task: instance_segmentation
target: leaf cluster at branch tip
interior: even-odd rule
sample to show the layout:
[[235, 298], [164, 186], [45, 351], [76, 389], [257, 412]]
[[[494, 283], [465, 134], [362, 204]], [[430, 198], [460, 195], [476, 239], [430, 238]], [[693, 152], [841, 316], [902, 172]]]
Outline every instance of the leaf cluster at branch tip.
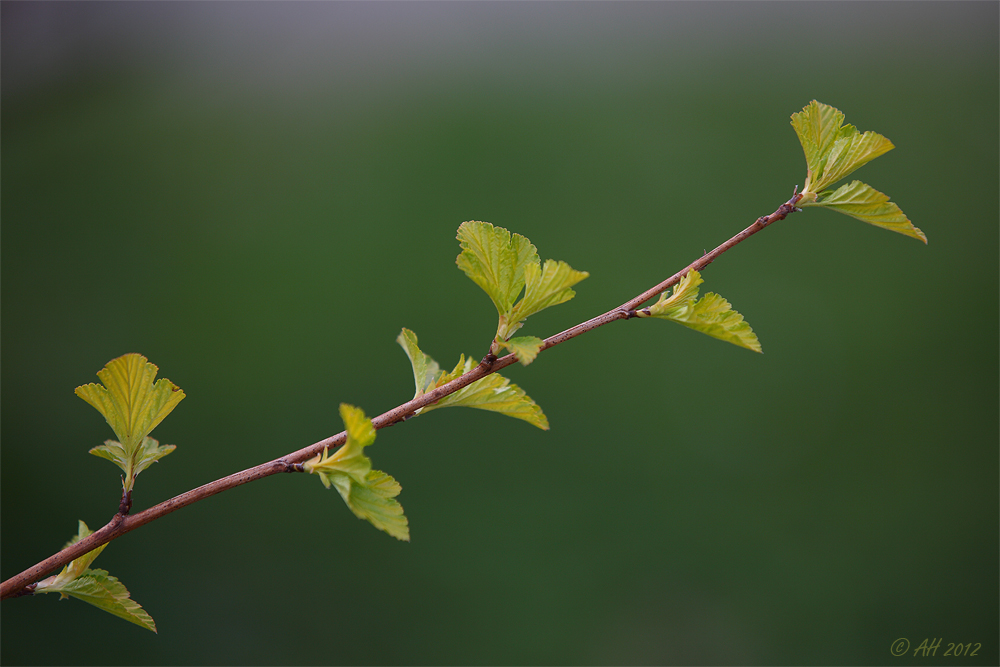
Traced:
[[529, 336], [512, 338], [513, 333], [522, 327], [528, 317], [545, 309], [568, 301], [575, 296], [572, 286], [588, 277], [589, 273], [575, 270], [563, 261], [548, 260], [542, 265], [534, 245], [523, 236], [482, 221], [467, 221], [459, 227], [457, 235], [462, 251], [456, 259], [458, 267], [488, 294], [496, 307], [499, 317], [497, 332], [490, 350], [495, 353], [505, 347], [524, 365], [531, 363], [544, 345], [540, 338]]
[[792, 115], [791, 123], [801, 143], [807, 162], [807, 175], [798, 205], [826, 207], [868, 223], [927, 242], [924, 232], [915, 227], [895, 203], [889, 201], [889, 197], [860, 181], [853, 181], [833, 191], [826, 189], [867, 163], [893, 149], [893, 144], [882, 135], [869, 131], [861, 134], [854, 125], [843, 125], [845, 115], [834, 107], [813, 100], [802, 111]]

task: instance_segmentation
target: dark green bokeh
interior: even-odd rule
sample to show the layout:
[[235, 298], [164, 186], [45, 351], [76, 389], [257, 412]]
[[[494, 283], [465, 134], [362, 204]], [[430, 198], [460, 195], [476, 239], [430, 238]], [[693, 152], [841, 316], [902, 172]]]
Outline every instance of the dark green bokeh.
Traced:
[[[443, 366], [485, 351], [496, 321], [490, 300], [454, 266], [458, 223], [480, 218], [524, 234], [549, 256], [591, 273], [573, 301], [534, 317], [524, 335], [550, 335], [637, 295], [781, 203], [804, 178], [804, 160], [787, 118], [813, 98], [839, 107], [859, 129], [881, 131], [898, 147], [856, 175], [893, 198], [930, 239], [929, 246], [820, 209], [797, 214], [730, 252], [705, 271], [706, 288], [726, 296], [759, 333], [766, 354], [756, 355], [663, 322], [616, 323], [547, 352], [532, 366], [506, 372], [546, 409], [551, 432], [478, 411], [441, 411], [379, 433], [371, 457], [400, 481], [414, 541], [402, 544], [359, 521], [316, 479], [285, 475], [239, 488], [173, 514], [113, 543], [96, 563], [121, 579], [159, 624], [157, 637], [81, 603], [47, 596], [2, 602], [4, 664], [590, 664], [996, 664], [998, 660], [998, 8], [995, 3], [557, 4], [2, 4], [2, 566], [5, 579], [61, 547], [82, 519], [97, 529], [118, 507], [118, 471], [86, 451], [112, 435], [98, 414], [72, 393], [115, 355], [141, 351], [189, 396], [152, 435], [179, 448], [136, 483], [136, 509], [337, 433], [341, 400], [378, 414], [413, 395], [408, 363], [393, 339], [405, 325]], [[889, 647], [899, 638], [943, 638], [935, 657], [894, 658]], [[944, 658], [949, 642], [982, 643], [975, 658]]]

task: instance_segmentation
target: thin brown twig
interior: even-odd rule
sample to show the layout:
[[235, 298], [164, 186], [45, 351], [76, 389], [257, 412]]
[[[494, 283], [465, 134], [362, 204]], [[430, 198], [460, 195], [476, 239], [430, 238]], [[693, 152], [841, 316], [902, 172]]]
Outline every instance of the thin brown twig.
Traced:
[[[346, 430], [282, 457], [219, 479], [181, 494], [136, 514], [126, 515], [118, 512], [108, 524], [83, 539], [3, 582], [0, 586], [0, 599], [33, 593], [33, 583], [78, 557], [139, 527], [188, 505], [241, 485], [279, 473], [303, 471], [302, 463], [327, 449], [341, 446], [346, 440]], [[662, 282], [612, 310], [545, 339], [540, 352], [615, 320], [633, 318], [637, 307], [674, 286], [691, 270], [700, 271], [724, 252], [766, 227], [794, 212], [801, 195], [796, 194], [770, 215], [761, 217], [741, 232]], [[372, 419], [374, 429], [381, 429], [412, 417], [417, 410], [437, 401], [490, 374], [505, 368], [517, 360], [512, 353], [500, 358], [489, 355], [477, 366], [468, 373], [419, 397], [415, 398]]]

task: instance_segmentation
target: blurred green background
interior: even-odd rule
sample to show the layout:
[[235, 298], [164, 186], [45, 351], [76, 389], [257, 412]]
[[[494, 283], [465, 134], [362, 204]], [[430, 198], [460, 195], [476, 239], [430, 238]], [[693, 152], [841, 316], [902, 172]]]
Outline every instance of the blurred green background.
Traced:
[[[528, 236], [542, 254], [591, 273], [572, 302], [534, 317], [524, 334], [548, 336], [637, 295], [781, 204], [804, 179], [804, 159], [787, 118], [814, 98], [838, 107], [861, 129], [883, 132], [898, 148], [856, 174], [893, 198], [930, 239], [929, 245], [816, 209], [792, 216], [722, 257], [705, 271], [706, 290], [718, 291], [744, 313], [765, 346], [760, 356], [664, 322], [616, 322], [505, 372], [546, 409], [552, 431], [476, 410], [440, 411], [381, 432], [370, 456], [401, 483], [414, 541], [402, 544], [356, 519], [317, 479], [280, 475], [198, 503], [115, 541], [96, 563], [120, 578], [159, 624], [156, 636], [79, 602], [45, 596], [2, 603], [4, 664], [998, 664], [998, 5], [994, 3], [554, 4], [2, 3], [2, 566], [5, 579], [60, 548], [83, 518], [95, 530], [115, 513], [120, 486], [116, 468], [86, 452], [112, 435], [102, 418], [72, 392], [116, 355], [141, 351], [189, 396], [152, 435], [179, 449], [137, 481], [136, 510], [339, 432], [338, 403], [350, 401], [373, 416], [412, 397], [412, 375], [395, 338], [404, 325], [418, 333], [423, 349], [449, 368], [461, 353], [482, 356], [496, 325], [490, 300], [454, 266], [456, 226], [468, 219], [488, 220]], [[976, 657], [944, 657], [951, 642], [982, 643]], [[924, 638], [944, 639], [934, 658], [911, 655]], [[889, 653], [898, 637], [912, 642], [909, 658]]]

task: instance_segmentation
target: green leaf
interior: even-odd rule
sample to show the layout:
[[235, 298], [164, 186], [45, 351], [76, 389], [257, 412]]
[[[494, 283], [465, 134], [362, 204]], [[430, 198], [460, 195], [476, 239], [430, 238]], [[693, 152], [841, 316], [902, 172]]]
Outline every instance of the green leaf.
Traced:
[[348, 505], [355, 515], [402, 541], [410, 541], [408, 521], [399, 502], [393, 499], [401, 492], [401, 487], [395, 479], [383, 472], [373, 469], [367, 475], [364, 484], [353, 484], [350, 489]]
[[525, 366], [531, 363], [537, 356], [544, 342], [543, 340], [536, 337], [527, 336], [525, 337], [517, 337], [504, 341], [496, 341], [501, 345], [513, 353], [519, 362]]
[[791, 115], [791, 123], [799, 139], [805, 154], [809, 176], [806, 182], [808, 187], [811, 178], [821, 172], [830, 149], [835, 141], [844, 136], [842, 124], [845, 117], [843, 113], [831, 106], [813, 100], [802, 111]]
[[[574, 271], [566, 262], [547, 260], [543, 269], [535, 247], [524, 237], [486, 222], [470, 221], [460, 225], [457, 237], [463, 250], [456, 260], [459, 267], [489, 295], [498, 311], [499, 319], [495, 340], [498, 344], [491, 348], [495, 353], [500, 342], [508, 340], [524, 323], [527, 317], [544, 309], [567, 301], [576, 295], [571, 287], [588, 276], [587, 272]], [[519, 303], [514, 304], [523, 289], [525, 294]]]
[[[549, 430], [549, 424], [542, 410], [518, 385], [510, 383], [509, 379], [497, 373], [493, 373], [477, 381], [423, 409], [425, 411], [442, 407], [460, 406], [486, 410], [500, 413], [510, 417], [523, 420], [543, 430]], [[477, 365], [472, 358], [459, 362], [460, 367], [464, 364], [463, 372], [468, 372]]]
[[326, 488], [335, 487], [353, 513], [358, 517], [368, 521], [377, 528], [401, 540], [409, 541], [408, 521], [399, 503], [394, 498], [402, 491], [400, 486], [391, 476], [371, 468], [371, 460], [362, 451], [374, 442], [376, 433], [371, 421], [360, 408], [341, 403], [340, 412], [347, 431], [347, 442], [331, 455], [328, 450], [303, 464], [307, 472], [317, 474]]
[[176, 449], [176, 445], [168, 445], [160, 446], [157, 440], [147, 436], [143, 440], [140, 446], [134, 454], [130, 456], [125, 450], [122, 444], [113, 440], [106, 440], [105, 444], [92, 448], [89, 453], [113, 462], [128, 474], [130, 468], [132, 481], [145, 469]]
[[[90, 452], [113, 461], [125, 472], [124, 489], [131, 492], [137, 472], [173, 450], [172, 444], [156, 450], [158, 443], [148, 444], [144, 439], [176, 406], [186, 396], [182, 390], [164, 377], [152, 383], [159, 369], [140, 354], [128, 354], [111, 361], [97, 374], [103, 384], [92, 383], [78, 387], [74, 392], [100, 412], [118, 437], [117, 449], [108, 441], [105, 446], [95, 448]], [[137, 469], [145, 459], [146, 463]]]
[[855, 129], [851, 136], [841, 138], [836, 141], [830, 151], [822, 176], [813, 186], [818, 190], [823, 190], [827, 185], [835, 183], [847, 176], [865, 164], [893, 149], [894, 145], [883, 136], [870, 131], [860, 135]]
[[668, 317], [675, 311], [685, 307], [696, 298], [699, 292], [698, 287], [704, 282], [698, 271], [690, 270], [673, 289], [669, 296], [665, 293], [661, 294], [657, 302], [652, 306], [638, 312], [639, 316], [649, 316], [661, 318]]
[[573, 298], [575, 294], [571, 287], [589, 276], [588, 272], [576, 271], [563, 261], [547, 260], [541, 269], [538, 263], [527, 264], [524, 271], [525, 283], [525, 293], [523, 298], [512, 311], [512, 319], [523, 321], [528, 317], [549, 307], [563, 303]]
[[[34, 590], [35, 594], [60, 592], [60, 600], [72, 596], [131, 622], [156, 632], [155, 623], [139, 604], [130, 599], [129, 593], [122, 583], [102, 569], [87, 569], [108, 544], [104, 544], [72, 561], [58, 574], [38, 582]], [[64, 546], [67, 547], [90, 535], [91, 531], [81, 519], [78, 524], [78, 534]]]
[[695, 303], [671, 315], [669, 319], [716, 338], [756, 352], [762, 351], [758, 338], [741, 314], [733, 310], [729, 302], [716, 293], [707, 293], [704, 297]]
[[308, 472], [317, 474], [328, 489], [334, 481], [333, 476], [346, 476], [357, 483], [362, 484], [371, 469], [371, 461], [363, 452], [364, 448], [371, 445], [375, 441], [376, 433], [374, 427], [361, 409], [347, 404], [341, 404], [340, 413], [345, 425], [347, 433], [346, 443], [331, 455], [325, 453], [322, 457], [318, 455], [304, 464]]
[[733, 310], [729, 302], [717, 294], [707, 293], [701, 300], [695, 301], [699, 291], [698, 286], [704, 282], [697, 271], [691, 270], [674, 289], [669, 297], [662, 293], [654, 306], [636, 311], [638, 316], [671, 320], [716, 338], [756, 352], [762, 351], [757, 337], [741, 314]]
[[457, 235], [462, 251], [456, 261], [459, 267], [490, 296], [501, 316], [509, 313], [517, 297], [523, 288], [525, 266], [539, 261], [535, 247], [525, 237], [486, 222], [468, 221], [459, 226]]
[[416, 389], [415, 398], [438, 386], [437, 381], [443, 374], [437, 362], [420, 350], [418, 346], [418, 340], [416, 334], [409, 329], [403, 328], [401, 334], [396, 338], [397, 342], [404, 350], [410, 360], [413, 371]]
[[57, 589], [51, 589], [35, 592], [60, 592], [62, 597], [71, 596], [95, 606], [107, 612], [152, 631], [156, 632], [155, 622], [139, 604], [130, 598], [130, 593], [119, 580], [100, 569], [88, 569], [77, 578]]
[[[523, 420], [544, 430], [550, 428], [547, 419], [539, 406], [520, 388], [498, 373], [493, 373], [419, 410], [418, 415], [442, 407], [468, 407], [492, 411]], [[472, 358], [466, 359], [463, 354], [453, 370], [447, 373], [440, 370], [437, 363], [418, 348], [416, 334], [404, 328], [397, 340], [411, 361], [417, 386], [415, 397], [420, 396], [461, 376], [475, 368], [476, 363]], [[434, 376], [424, 371], [433, 367], [436, 371]]]
[[916, 228], [896, 204], [890, 201], [888, 196], [859, 181], [853, 181], [842, 186], [835, 191], [821, 193], [818, 201], [810, 205], [826, 207], [845, 214], [867, 223], [922, 240], [925, 244], [928, 240], [921, 230]]
[[798, 136], [807, 160], [807, 178], [804, 186], [802, 204], [807, 203], [828, 186], [840, 180], [875, 158], [891, 150], [894, 146], [887, 138], [874, 132], [861, 133], [852, 125], [843, 125], [845, 115], [834, 107], [813, 100], [800, 112], [792, 115], [791, 123]]

